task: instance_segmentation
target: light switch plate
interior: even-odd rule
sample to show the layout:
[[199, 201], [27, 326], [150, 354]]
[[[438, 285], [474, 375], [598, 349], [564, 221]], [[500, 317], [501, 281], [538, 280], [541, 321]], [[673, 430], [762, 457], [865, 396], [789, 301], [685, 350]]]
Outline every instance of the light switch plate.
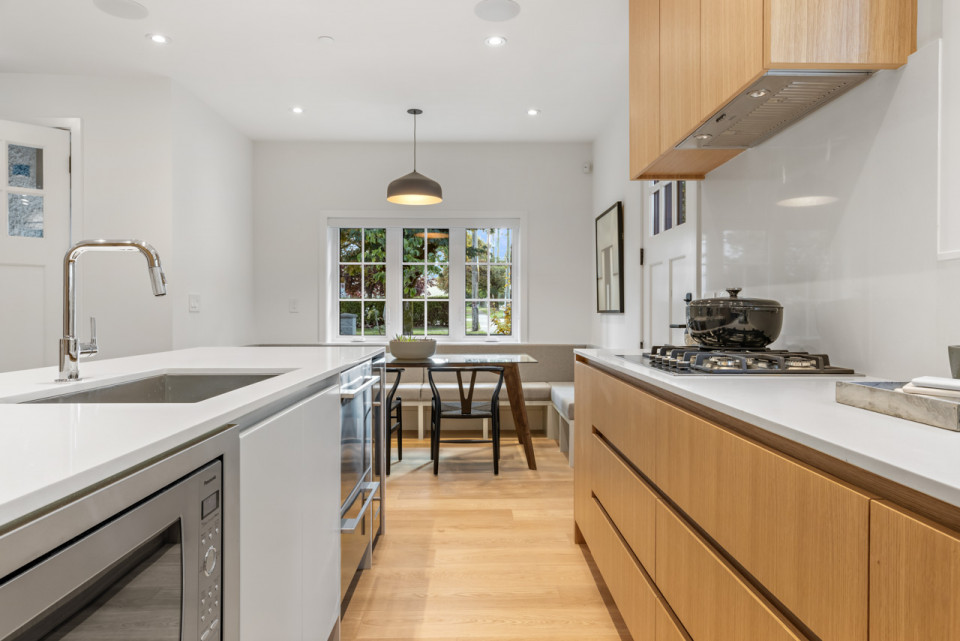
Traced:
[[199, 294], [188, 294], [188, 311], [191, 313], [199, 313], [201, 310], [201, 300]]
[[300, 306], [299, 299], [295, 298], [290, 298], [288, 302], [288, 309], [289, 313], [300, 313]]

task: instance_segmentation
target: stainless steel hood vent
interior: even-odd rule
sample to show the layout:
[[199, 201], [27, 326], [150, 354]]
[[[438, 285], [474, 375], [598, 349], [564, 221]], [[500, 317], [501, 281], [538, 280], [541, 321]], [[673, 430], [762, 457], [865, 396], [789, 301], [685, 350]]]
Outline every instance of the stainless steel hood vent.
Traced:
[[756, 146], [867, 79], [873, 73], [868, 71], [828, 72], [771, 71], [767, 73], [713, 116], [680, 144], [677, 149], [738, 149]]

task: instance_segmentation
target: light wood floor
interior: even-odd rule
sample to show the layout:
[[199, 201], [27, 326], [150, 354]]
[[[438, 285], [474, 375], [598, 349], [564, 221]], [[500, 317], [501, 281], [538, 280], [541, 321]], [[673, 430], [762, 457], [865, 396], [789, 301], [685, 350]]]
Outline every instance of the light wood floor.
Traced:
[[605, 589], [597, 588], [593, 563], [585, 549], [573, 543], [572, 471], [553, 440], [534, 437], [539, 470], [527, 470], [520, 447], [513, 439], [502, 442], [500, 477], [493, 476], [491, 445], [442, 444], [439, 477], [433, 477], [427, 441], [405, 441], [404, 460], [394, 464], [388, 483], [387, 532], [375, 549], [373, 569], [362, 574], [342, 623], [342, 641], [430, 640], [435, 641], [475, 640], [629, 641], [629, 636]]

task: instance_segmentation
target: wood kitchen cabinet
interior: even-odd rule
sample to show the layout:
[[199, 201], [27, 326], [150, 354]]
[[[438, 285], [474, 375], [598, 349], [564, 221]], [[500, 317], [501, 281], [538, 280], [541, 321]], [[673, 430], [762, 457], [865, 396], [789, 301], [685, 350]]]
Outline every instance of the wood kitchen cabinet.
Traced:
[[264, 639], [282, 639], [286, 641], [326, 641], [339, 618], [340, 596], [339, 530], [340, 486], [339, 463], [339, 386], [335, 385], [241, 432], [240, 437], [240, 641], [260, 641]]
[[630, 0], [630, 117], [631, 179], [702, 179], [710, 171], [741, 153], [743, 149], [675, 149], [678, 144], [769, 70], [875, 70], [901, 67], [916, 49], [916, 0]]
[[875, 501], [871, 509], [870, 632], [871, 641], [952, 641], [960, 637], [960, 534], [943, 527], [885, 501]]
[[688, 516], [817, 635], [826, 641], [867, 640], [868, 574], [870, 495], [823, 473], [674, 406], [658, 424], [657, 441], [658, 487]]

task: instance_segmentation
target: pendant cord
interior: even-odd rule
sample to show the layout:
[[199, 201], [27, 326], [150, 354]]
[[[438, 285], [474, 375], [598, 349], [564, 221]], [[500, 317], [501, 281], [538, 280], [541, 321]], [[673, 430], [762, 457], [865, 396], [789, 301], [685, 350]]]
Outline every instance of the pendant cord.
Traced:
[[414, 172], [416, 172], [416, 163], [417, 157], [416, 150], [417, 146], [416, 137], [417, 128], [416, 126], [417, 118], [417, 114], [414, 114], [414, 141], [413, 158]]

